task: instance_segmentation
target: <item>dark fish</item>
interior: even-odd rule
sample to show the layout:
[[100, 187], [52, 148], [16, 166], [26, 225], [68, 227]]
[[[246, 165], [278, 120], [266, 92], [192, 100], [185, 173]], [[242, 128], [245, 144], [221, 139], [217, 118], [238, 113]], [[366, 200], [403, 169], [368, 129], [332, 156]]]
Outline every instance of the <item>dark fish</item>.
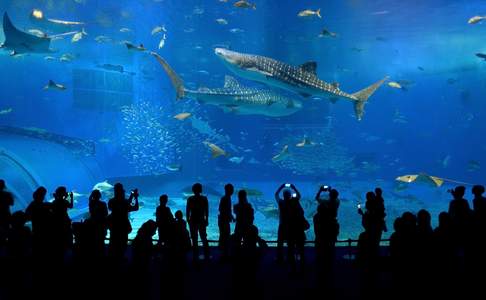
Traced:
[[476, 53], [476, 56], [480, 58], [485, 60], [486, 62], [486, 54], [480, 53]]

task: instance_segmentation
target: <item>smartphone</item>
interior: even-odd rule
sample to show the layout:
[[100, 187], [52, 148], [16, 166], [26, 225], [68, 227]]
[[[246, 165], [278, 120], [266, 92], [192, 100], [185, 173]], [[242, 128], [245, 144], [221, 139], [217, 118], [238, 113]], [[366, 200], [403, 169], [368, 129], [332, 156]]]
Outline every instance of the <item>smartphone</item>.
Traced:
[[290, 183], [286, 183], [285, 186], [286, 188], [287, 186], [287, 188], [291, 186], [291, 184]]

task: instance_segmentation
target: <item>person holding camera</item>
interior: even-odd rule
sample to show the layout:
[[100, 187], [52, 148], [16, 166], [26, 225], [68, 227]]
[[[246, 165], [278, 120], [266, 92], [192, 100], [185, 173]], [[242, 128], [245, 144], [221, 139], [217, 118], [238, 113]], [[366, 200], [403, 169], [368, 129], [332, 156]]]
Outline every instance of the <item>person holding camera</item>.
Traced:
[[[138, 189], [132, 190], [128, 199], [126, 198], [125, 191], [121, 183], [116, 183], [114, 186], [114, 197], [108, 201], [108, 207], [111, 213], [108, 217], [108, 227], [110, 231], [110, 241], [109, 245], [110, 253], [114, 258], [122, 258], [125, 253], [128, 241], [128, 235], [133, 230], [129, 219], [129, 213], [131, 212], [138, 211], [139, 207], [138, 199], [139, 195]], [[135, 199], [135, 203], [132, 204], [133, 199]]]
[[192, 242], [193, 252], [193, 260], [194, 262], [198, 261], [199, 257], [198, 242], [198, 234], [202, 241], [205, 260], [209, 260], [209, 245], [208, 245], [206, 229], [208, 225], [208, 216], [209, 212], [208, 205], [208, 201], [207, 197], [203, 196], [202, 193], [203, 189], [201, 183], [196, 183], [192, 186], [192, 190], [194, 194], [187, 199], [186, 210], [186, 214], [187, 220], [189, 224], [190, 232]]
[[[283, 260], [283, 244], [286, 240], [288, 249], [288, 255], [287, 259], [293, 264], [295, 263], [295, 249], [300, 256], [302, 265], [304, 256], [305, 231], [309, 229], [310, 225], [305, 218], [303, 209], [300, 203], [301, 195], [294, 185], [289, 183], [285, 183], [278, 188], [275, 194], [275, 198], [277, 202], [279, 210], [279, 225], [278, 232], [277, 255], [277, 262], [281, 263]], [[284, 198], [280, 197], [281, 190]]]
[[[333, 189], [329, 186], [321, 186], [318, 191], [315, 198], [318, 203], [317, 212], [314, 216], [315, 248], [316, 250], [318, 263], [320, 267], [319, 270], [325, 271], [327, 274], [330, 270], [334, 257], [335, 245], [340, 229], [337, 219], [338, 210], [340, 202], [338, 198], [339, 194], [337, 190]], [[327, 197], [320, 197], [324, 191], [328, 193]]]
[[71, 224], [71, 220], [68, 214], [68, 210], [73, 208], [74, 203], [72, 191], [69, 194], [65, 186], [59, 186], [55, 191], [53, 195], [54, 199], [51, 203], [52, 217], [52, 225], [54, 241], [54, 246], [56, 250], [56, 255], [59, 255], [59, 258], [62, 257], [65, 251], [72, 246], [73, 240], [72, 229]]

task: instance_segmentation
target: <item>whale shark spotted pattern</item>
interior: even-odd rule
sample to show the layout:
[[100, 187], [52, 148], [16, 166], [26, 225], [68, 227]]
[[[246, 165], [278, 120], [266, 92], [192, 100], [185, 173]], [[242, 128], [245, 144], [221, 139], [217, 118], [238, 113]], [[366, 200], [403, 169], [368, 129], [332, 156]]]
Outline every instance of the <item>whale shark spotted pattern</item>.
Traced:
[[189, 90], [184, 88], [183, 82], [165, 60], [156, 53], [151, 54], [157, 59], [164, 69], [169, 77], [177, 93], [177, 100], [184, 97], [194, 99], [200, 102], [207, 104], [215, 105], [224, 109], [225, 111], [243, 115], [255, 114], [258, 115], [263, 115], [271, 117], [277, 117], [290, 115], [302, 109], [302, 102], [284, 96], [269, 89], [264, 89], [248, 87], [242, 85], [234, 78], [230, 76], [225, 76], [224, 88], [201, 88], [197, 90]]
[[215, 54], [219, 56], [230, 70], [239, 76], [247, 79], [264, 83], [271, 86], [281, 88], [298, 93], [305, 97], [313, 96], [322, 97], [329, 97], [333, 102], [337, 99], [341, 98], [352, 101], [354, 105], [356, 117], [361, 120], [364, 113], [364, 106], [368, 99], [388, 78], [388, 76], [364, 89], [352, 94], [347, 93], [339, 89], [339, 85], [328, 83], [319, 79], [316, 74], [317, 62], [309, 62], [297, 67], [267, 57], [256, 55], [241, 53], [222, 48], [215, 48]]

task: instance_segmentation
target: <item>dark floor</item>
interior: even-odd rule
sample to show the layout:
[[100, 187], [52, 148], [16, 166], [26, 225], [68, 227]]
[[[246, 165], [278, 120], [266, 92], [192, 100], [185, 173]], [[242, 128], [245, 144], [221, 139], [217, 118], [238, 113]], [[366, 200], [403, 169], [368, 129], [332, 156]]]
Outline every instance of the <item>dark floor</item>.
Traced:
[[[354, 248], [344, 247], [337, 247], [335, 264], [330, 279], [318, 279], [313, 247], [306, 248], [305, 267], [294, 272], [289, 264], [277, 264], [275, 260], [276, 254], [275, 248], [270, 247], [263, 256], [256, 273], [256, 281], [253, 286], [248, 276], [243, 276], [242, 285], [235, 284], [236, 278], [233, 262], [221, 262], [219, 258], [219, 249], [211, 247], [211, 260], [194, 265], [189, 253], [184, 273], [178, 275], [170, 270], [163, 258], [158, 257], [150, 264], [149, 273], [137, 272], [126, 262], [116, 267], [111, 266], [106, 259], [93, 265], [73, 262], [68, 258], [67, 266], [60, 268], [51, 263], [44, 262], [43, 267], [23, 266], [19, 265], [11, 266], [4, 259], [0, 292], [0, 299], [37, 298], [44, 293], [43, 297], [70, 299], [74, 298], [83, 299], [99, 298], [108, 299], [162, 299], [167, 298], [192, 299], [315, 299], [315, 293], [320, 293], [322, 299], [357, 299], [361, 296], [360, 271], [353, 259]], [[376, 285], [381, 294], [386, 292], [391, 287], [389, 270], [381, 268]]]

